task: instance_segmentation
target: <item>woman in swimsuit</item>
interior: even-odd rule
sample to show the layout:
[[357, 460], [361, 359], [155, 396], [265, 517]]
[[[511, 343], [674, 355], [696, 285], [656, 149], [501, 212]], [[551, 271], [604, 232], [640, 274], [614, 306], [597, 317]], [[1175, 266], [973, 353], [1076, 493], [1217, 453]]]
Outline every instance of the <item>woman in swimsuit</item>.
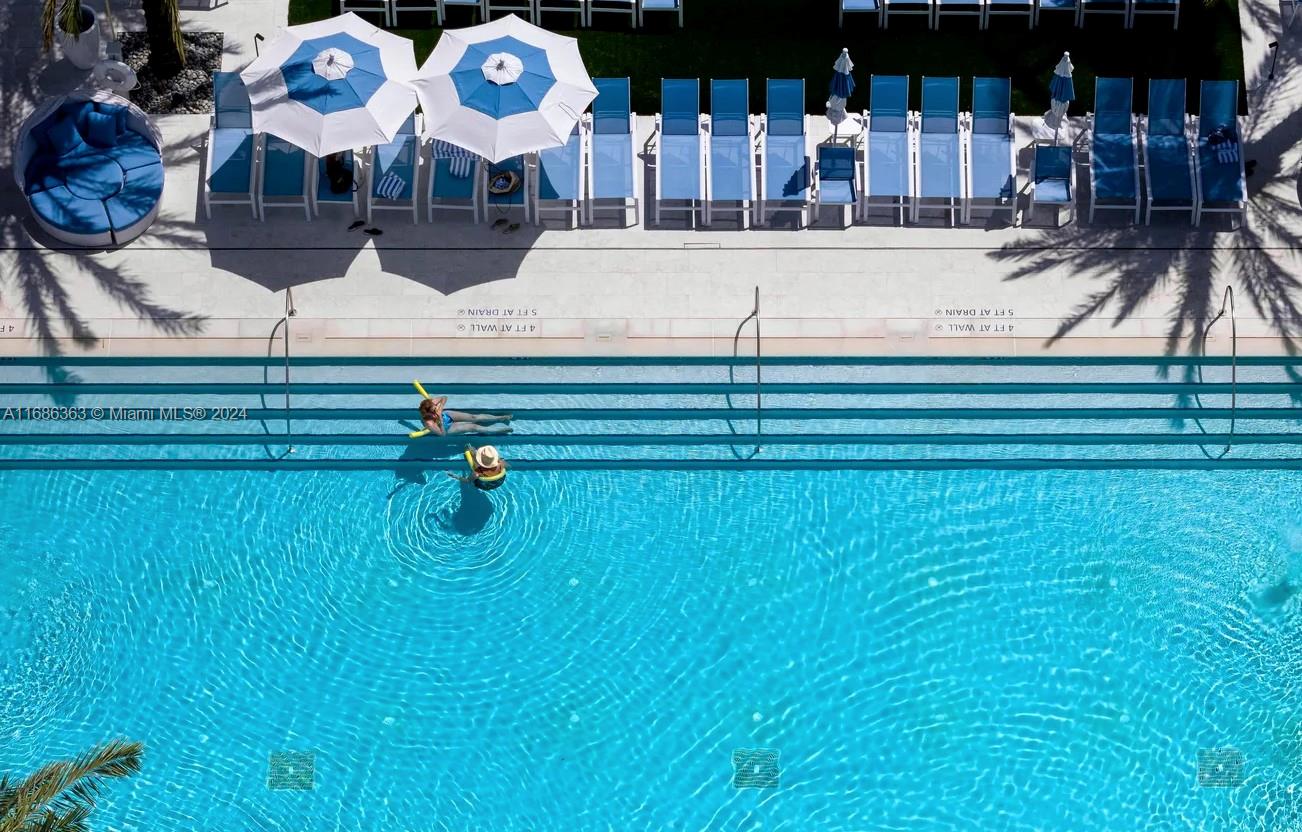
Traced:
[[421, 399], [419, 407], [420, 415], [423, 427], [435, 435], [474, 433], [503, 434], [512, 432], [510, 424], [513, 415], [476, 414], [444, 409], [447, 402], [446, 396]]

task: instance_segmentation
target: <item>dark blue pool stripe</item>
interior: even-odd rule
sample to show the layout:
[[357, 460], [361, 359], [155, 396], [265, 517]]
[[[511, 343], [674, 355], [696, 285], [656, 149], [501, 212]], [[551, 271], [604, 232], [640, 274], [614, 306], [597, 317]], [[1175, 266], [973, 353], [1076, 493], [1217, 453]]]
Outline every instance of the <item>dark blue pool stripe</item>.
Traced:
[[[818, 470], [823, 471], [939, 471], [962, 470], [1022, 471], [1179, 470], [1183, 471], [1302, 470], [1302, 458], [1282, 459], [950, 459], [846, 460], [808, 459], [790, 460], [766, 459], [761, 456], [750, 460], [721, 459], [703, 460], [624, 459], [618, 460], [510, 460], [513, 471], [565, 471], [586, 472], [609, 471], [693, 472], [714, 471], [761, 472]], [[400, 460], [308, 459], [289, 457], [282, 459], [225, 459], [221, 460], [143, 459], [139, 460], [105, 459], [49, 460], [45, 459], [0, 459], [0, 470], [61, 471], [96, 471], [193, 470], [289, 472], [328, 471], [460, 471], [465, 465], [459, 460]]]
[[[762, 385], [764, 394], [873, 395], [999, 395], [1124, 394], [1161, 395], [1230, 393], [1236, 386], [1223, 382], [849, 382], [779, 382]], [[434, 393], [462, 395], [641, 395], [652, 396], [718, 394], [744, 395], [754, 393], [754, 382], [714, 383], [615, 382], [611, 383], [460, 382], [439, 384]], [[77, 384], [0, 383], [0, 395], [47, 395], [57, 397], [97, 395], [172, 396], [177, 395], [284, 395], [284, 383], [217, 382], [213, 383], [109, 383], [93, 382]], [[411, 383], [308, 383], [291, 383], [291, 395], [373, 395], [416, 396]], [[1243, 382], [1236, 385], [1238, 394], [1289, 394], [1302, 396], [1302, 383], [1280, 382]]]
[[[1302, 420], [1302, 408], [1239, 408], [1232, 413], [1229, 408], [1171, 408], [1157, 407], [1123, 408], [766, 408], [762, 411], [765, 420], [1043, 420], [1149, 420], [1226, 419], [1233, 415], [1240, 420]], [[754, 421], [754, 407], [723, 408], [512, 408], [517, 421], [692, 421], [699, 420]], [[415, 408], [295, 408], [290, 411], [291, 420], [298, 421], [358, 420], [406, 421], [415, 418]], [[285, 421], [284, 408], [249, 408], [238, 413], [244, 421]], [[14, 423], [23, 421], [15, 415]]]
[[[754, 366], [754, 357], [676, 356], [558, 356], [536, 357], [486, 356], [460, 357], [438, 356], [296, 356], [291, 358], [291, 367], [353, 366], [466, 367], [508, 367], [512, 366], [559, 367], [579, 367]], [[1095, 367], [1104, 366], [1149, 367], [1226, 366], [1232, 362], [1229, 356], [822, 356], [764, 356], [763, 366], [1004, 366]], [[245, 356], [201, 357], [179, 356], [17, 356], [0, 358], [0, 366], [71, 367], [151, 367], [260, 366], [283, 367], [284, 357]], [[1292, 366], [1302, 368], [1302, 356], [1239, 356], [1238, 366]]]
[[429, 448], [453, 446], [458, 452], [468, 439], [491, 442], [496, 445], [553, 446], [696, 446], [723, 445], [925, 445], [955, 446], [972, 445], [1158, 445], [1233, 444], [1237, 445], [1302, 444], [1302, 433], [1183, 433], [1049, 433], [1027, 434], [987, 433], [944, 434], [903, 433], [745, 434], [716, 433], [704, 434], [515, 434], [485, 437], [460, 436], [449, 439], [412, 438], [397, 432], [390, 434], [293, 434], [289, 440], [282, 434], [128, 434], [106, 433], [60, 434], [0, 434], [0, 445], [42, 445], [46, 446], [239, 445], [285, 444], [321, 446], [402, 446], [412, 444]]

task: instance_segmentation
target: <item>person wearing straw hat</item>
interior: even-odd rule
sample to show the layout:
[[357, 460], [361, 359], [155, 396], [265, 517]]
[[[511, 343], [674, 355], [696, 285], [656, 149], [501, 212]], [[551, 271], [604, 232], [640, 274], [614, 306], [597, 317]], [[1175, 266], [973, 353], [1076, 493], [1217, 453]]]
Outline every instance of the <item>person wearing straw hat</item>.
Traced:
[[451, 473], [447, 475], [464, 483], [470, 483], [480, 490], [492, 490], [498, 487], [504, 482], [508, 466], [494, 446], [486, 445], [476, 449], [467, 444], [464, 456], [470, 469], [468, 474], [459, 476]]

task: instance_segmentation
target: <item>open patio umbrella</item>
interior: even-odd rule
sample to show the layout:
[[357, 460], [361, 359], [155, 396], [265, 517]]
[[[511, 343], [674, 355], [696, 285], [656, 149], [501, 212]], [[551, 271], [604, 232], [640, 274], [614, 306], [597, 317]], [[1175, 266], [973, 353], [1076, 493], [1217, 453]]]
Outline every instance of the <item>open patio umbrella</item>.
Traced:
[[417, 71], [411, 41], [373, 26], [351, 12], [337, 17], [284, 29], [240, 75], [249, 91], [254, 131], [272, 133], [320, 157], [335, 152], [390, 142], [417, 105], [416, 95], [406, 83]]
[[425, 114], [425, 132], [431, 138], [445, 140], [496, 163], [523, 153], [564, 145], [584, 110], [596, 96], [596, 90], [581, 60], [576, 39], [557, 35], [511, 15], [479, 26], [445, 31], [412, 83]]
[[1067, 111], [1070, 103], [1075, 97], [1072, 76], [1073, 69], [1068, 52], [1064, 52], [1063, 56], [1058, 63], [1050, 80], [1051, 109], [1046, 117], [1046, 123], [1051, 125], [1054, 129], [1053, 144], [1057, 144], [1059, 132], [1066, 120]]
[[834, 127], [834, 141], [840, 124], [846, 120], [847, 116], [846, 104], [855, 87], [855, 83], [851, 74], [854, 65], [850, 58], [847, 48], [843, 48], [840, 55], [834, 65], [834, 74], [831, 80], [826, 114], [828, 119]]

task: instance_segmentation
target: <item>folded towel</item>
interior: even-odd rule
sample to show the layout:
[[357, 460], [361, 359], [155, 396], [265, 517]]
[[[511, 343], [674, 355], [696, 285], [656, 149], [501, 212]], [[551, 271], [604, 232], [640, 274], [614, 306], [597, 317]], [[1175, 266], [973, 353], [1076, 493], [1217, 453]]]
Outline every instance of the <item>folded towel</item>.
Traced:
[[393, 172], [389, 172], [380, 180], [376, 187], [375, 196], [379, 198], [388, 199], [398, 199], [404, 189], [406, 184], [405, 180]]
[[450, 161], [449, 168], [451, 175], [455, 178], [463, 179], [470, 176], [473, 166], [472, 160], [468, 158], [455, 158]]
[[1215, 153], [1216, 161], [1221, 164], [1236, 164], [1239, 160], [1239, 144], [1235, 141], [1225, 141], [1213, 146]]

